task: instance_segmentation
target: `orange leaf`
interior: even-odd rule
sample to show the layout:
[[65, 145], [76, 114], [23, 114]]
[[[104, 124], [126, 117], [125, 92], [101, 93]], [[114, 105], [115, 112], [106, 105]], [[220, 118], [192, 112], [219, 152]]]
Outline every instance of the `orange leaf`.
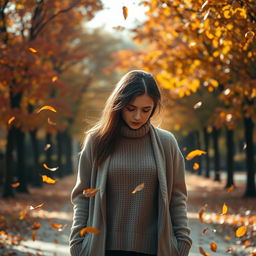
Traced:
[[46, 175], [42, 175], [42, 178], [43, 182], [50, 184], [52, 184], [56, 183], [56, 180], [55, 180], [51, 178]]
[[199, 212], [199, 218], [200, 222], [203, 222], [203, 215], [206, 209], [207, 205], [206, 203], [205, 206], [202, 207]]
[[56, 122], [53, 122], [49, 119], [51, 118], [46, 119], [48, 120], [48, 124], [52, 125], [56, 125]]
[[36, 210], [41, 209], [44, 204], [43, 202], [42, 204], [40, 204], [34, 207], [32, 206], [30, 206], [30, 210]]
[[198, 163], [194, 163], [193, 168], [194, 170], [198, 170], [200, 166]]
[[35, 222], [32, 227], [33, 230], [36, 230], [40, 228], [41, 224], [39, 222]]
[[8, 121], [8, 125], [10, 125], [15, 119], [15, 117], [13, 115]]
[[202, 254], [204, 256], [210, 256], [210, 254], [206, 253], [202, 247], [199, 247], [199, 251], [201, 255]]
[[59, 77], [55, 76], [53, 77], [52, 78], [52, 82], [54, 82], [58, 80], [58, 78]]
[[247, 231], [247, 227], [246, 226], [243, 226], [239, 227], [236, 231], [236, 235], [237, 237], [241, 237], [245, 235]]
[[96, 195], [99, 191], [99, 189], [94, 188], [91, 188], [83, 190], [83, 195], [86, 197], [92, 197]]
[[131, 192], [134, 194], [140, 191], [144, 188], [144, 183], [143, 183], [139, 185]]
[[15, 188], [19, 186], [21, 184], [18, 182], [10, 185], [14, 188]]
[[36, 239], [36, 234], [35, 230], [32, 234], [32, 240], [35, 241]]
[[218, 251], [217, 250], [217, 244], [214, 242], [213, 241], [210, 245], [211, 250], [214, 252]]
[[123, 9], [123, 13], [124, 19], [127, 19], [128, 15], [128, 8], [125, 6], [123, 6], [122, 9]]
[[200, 150], [196, 149], [198, 150], [194, 150], [189, 153], [186, 157], [187, 160], [191, 160], [192, 159], [196, 156], [199, 156], [203, 154], [207, 154], [205, 153], [207, 152]]
[[57, 229], [59, 230], [57, 231], [61, 231], [65, 229], [67, 225], [68, 224], [57, 224], [53, 223], [52, 225], [51, 223], [51, 227]]
[[31, 47], [28, 49], [33, 53], [37, 53], [37, 50]]
[[224, 203], [222, 209], [222, 214], [226, 214], [228, 210], [228, 206]]
[[43, 110], [49, 110], [55, 112], [57, 112], [56, 109], [51, 106], [44, 106], [40, 108], [37, 112], [38, 113], [42, 111]]
[[82, 229], [81, 229], [79, 233], [80, 233], [80, 236], [83, 236], [87, 233], [92, 233], [96, 234], [100, 232], [100, 230], [98, 230], [98, 229], [91, 226], [87, 226], [89, 227], [86, 227]]
[[234, 184], [233, 186], [232, 184], [227, 190], [227, 192], [230, 192], [234, 190], [235, 188]]
[[23, 210], [20, 214], [19, 219], [22, 220], [26, 218], [28, 211], [27, 210]]
[[46, 169], [51, 171], [55, 171], [60, 167], [50, 168], [48, 167], [47, 164], [44, 163], [43, 165], [45, 169], [46, 167]]

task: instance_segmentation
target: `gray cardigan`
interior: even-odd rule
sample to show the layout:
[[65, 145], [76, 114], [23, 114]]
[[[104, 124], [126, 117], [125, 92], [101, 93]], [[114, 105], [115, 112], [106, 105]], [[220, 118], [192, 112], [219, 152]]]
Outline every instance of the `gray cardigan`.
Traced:
[[[158, 229], [158, 245], [157, 256], [183, 256], [187, 255], [192, 243], [190, 236], [190, 228], [188, 227], [187, 210], [187, 193], [184, 175], [185, 174], [184, 159], [180, 151], [175, 137], [168, 131], [150, 125], [150, 132], [158, 173], [159, 186]], [[73, 223], [70, 236], [70, 252], [72, 256], [105, 256], [106, 227], [106, 193], [105, 193], [107, 174], [110, 157], [109, 156], [99, 168], [95, 168], [93, 163], [92, 148], [92, 138], [88, 134], [85, 145], [82, 151], [79, 162], [77, 180], [76, 184], [71, 193], [71, 201], [74, 208]], [[86, 226], [92, 226], [99, 229], [100, 233], [96, 234], [88, 233], [84, 237], [80, 237], [79, 231]], [[89, 188], [98, 188], [100, 191], [94, 197], [86, 198], [82, 195], [83, 190]]]

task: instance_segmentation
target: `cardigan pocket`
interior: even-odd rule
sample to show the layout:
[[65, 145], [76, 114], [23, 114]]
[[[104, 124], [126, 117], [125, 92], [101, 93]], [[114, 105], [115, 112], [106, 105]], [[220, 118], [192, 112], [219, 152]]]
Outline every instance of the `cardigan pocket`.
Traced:
[[84, 238], [83, 242], [82, 243], [81, 251], [79, 255], [80, 256], [89, 256], [89, 250], [88, 246], [89, 248], [89, 243], [91, 235], [90, 233], [87, 233]]

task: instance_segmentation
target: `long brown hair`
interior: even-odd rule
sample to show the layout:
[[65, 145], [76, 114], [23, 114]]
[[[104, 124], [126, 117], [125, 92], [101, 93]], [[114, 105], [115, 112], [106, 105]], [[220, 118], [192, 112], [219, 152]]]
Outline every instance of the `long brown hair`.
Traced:
[[100, 166], [106, 159], [114, 150], [118, 139], [120, 134], [120, 130], [122, 123], [122, 119], [121, 112], [124, 107], [132, 100], [137, 96], [141, 95], [146, 94], [151, 97], [154, 102], [154, 106], [150, 117], [152, 117], [156, 109], [156, 108], [160, 106], [161, 96], [159, 89], [155, 80], [151, 74], [142, 70], [132, 70], [124, 75], [117, 84], [115, 88], [109, 97], [106, 103], [101, 117], [94, 127], [91, 128], [87, 133], [91, 133], [93, 136], [93, 155], [95, 159], [96, 166]]

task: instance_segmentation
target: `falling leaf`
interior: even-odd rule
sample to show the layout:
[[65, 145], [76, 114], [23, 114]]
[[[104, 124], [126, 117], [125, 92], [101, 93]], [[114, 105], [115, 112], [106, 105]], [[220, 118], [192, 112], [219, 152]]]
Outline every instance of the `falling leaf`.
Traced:
[[36, 210], [41, 209], [44, 204], [43, 202], [42, 204], [40, 204], [34, 207], [32, 206], [30, 206], [30, 210]]
[[51, 178], [46, 175], [42, 175], [42, 178], [43, 182], [50, 184], [55, 184], [56, 182], [57, 181]]
[[228, 209], [228, 207], [224, 202], [222, 209], [222, 213], [223, 215], [227, 213]]
[[52, 171], [56, 171], [59, 167], [51, 168], [47, 166], [48, 165], [44, 163], [43, 166], [45, 169]]
[[123, 15], [125, 20], [127, 19], [128, 15], [128, 8], [125, 6], [122, 7], [123, 11]]
[[203, 154], [207, 154], [205, 153], [207, 152], [200, 150], [196, 149], [198, 150], [194, 150], [189, 153], [186, 157], [187, 160], [191, 160], [192, 159], [196, 156], [199, 156]]
[[61, 231], [65, 229], [67, 225], [68, 224], [57, 224], [53, 223], [52, 222], [51, 227], [58, 230], [59, 231]]
[[218, 251], [217, 250], [217, 244], [214, 242], [213, 241], [210, 245], [210, 249], [214, 252]]
[[48, 119], [48, 124], [52, 125], [56, 125], [56, 122], [52, 122], [49, 117]]
[[225, 236], [224, 239], [226, 241], [230, 241], [232, 238], [229, 236]]
[[33, 53], [37, 53], [37, 50], [31, 47], [28, 49]]
[[36, 239], [36, 234], [35, 230], [32, 234], [32, 240], [35, 241]]
[[51, 144], [46, 144], [46, 147], [45, 145], [44, 149], [46, 152], [51, 146]]
[[42, 225], [38, 222], [35, 222], [32, 227], [33, 230], [38, 230], [41, 226]]
[[199, 247], [199, 251], [201, 255], [202, 254], [204, 256], [210, 256], [210, 254], [206, 253], [202, 247]]
[[226, 253], [232, 253], [233, 252], [233, 248], [229, 247], [226, 251]]
[[99, 191], [99, 189], [94, 188], [91, 188], [83, 190], [83, 195], [86, 197], [92, 197], [96, 195]]
[[13, 188], [19, 187], [17, 186], [20, 186], [20, 183], [18, 182], [11, 185]]
[[26, 217], [28, 213], [28, 211], [26, 210], [22, 210], [24, 211], [21, 211], [19, 218], [19, 220], [24, 220]]
[[194, 163], [193, 168], [194, 170], [198, 170], [200, 166], [199, 165], [198, 163]]
[[200, 101], [196, 103], [193, 107], [195, 109], [197, 109], [201, 107], [202, 105], [202, 101]]
[[80, 236], [83, 236], [87, 233], [92, 233], [96, 234], [100, 232], [100, 230], [98, 230], [98, 229], [91, 226], [87, 226], [89, 227], [86, 227], [82, 229], [81, 229], [79, 233], [80, 233]]
[[250, 245], [250, 241], [249, 240], [245, 240], [244, 243], [245, 248], [248, 248]]
[[56, 238], [54, 241], [55, 244], [58, 244], [58, 240]]
[[208, 0], [206, 0], [202, 6], [201, 9], [205, 9], [203, 8], [208, 4]]
[[8, 121], [8, 125], [10, 125], [15, 119], [15, 117], [13, 115]]
[[200, 209], [199, 214], [199, 218], [200, 222], [203, 222], [203, 215], [208, 205], [206, 204]]
[[206, 227], [208, 228], [204, 228], [202, 232], [204, 234], [209, 230], [210, 230], [215, 233], [216, 231], [216, 229], [210, 228]]
[[58, 78], [59, 77], [55, 76], [53, 77], [52, 78], [52, 82], [54, 82], [58, 80]]
[[205, 15], [203, 19], [205, 21], [208, 17], [210, 13], [210, 8]]
[[236, 231], [236, 237], [241, 237], [245, 235], [247, 231], [247, 227], [246, 226], [243, 226], [239, 227]]
[[143, 183], [139, 185], [132, 191], [132, 194], [134, 194], [140, 191], [144, 188], [144, 183]]
[[41, 112], [43, 110], [49, 110], [55, 112], [57, 112], [56, 109], [51, 106], [44, 106], [38, 110], [37, 113]]
[[250, 29], [247, 33], [246, 31], [245, 38], [248, 39], [253, 39], [255, 35], [256, 34], [252, 31]]
[[233, 186], [232, 184], [227, 190], [227, 192], [230, 192], [234, 190], [235, 188], [234, 184]]

